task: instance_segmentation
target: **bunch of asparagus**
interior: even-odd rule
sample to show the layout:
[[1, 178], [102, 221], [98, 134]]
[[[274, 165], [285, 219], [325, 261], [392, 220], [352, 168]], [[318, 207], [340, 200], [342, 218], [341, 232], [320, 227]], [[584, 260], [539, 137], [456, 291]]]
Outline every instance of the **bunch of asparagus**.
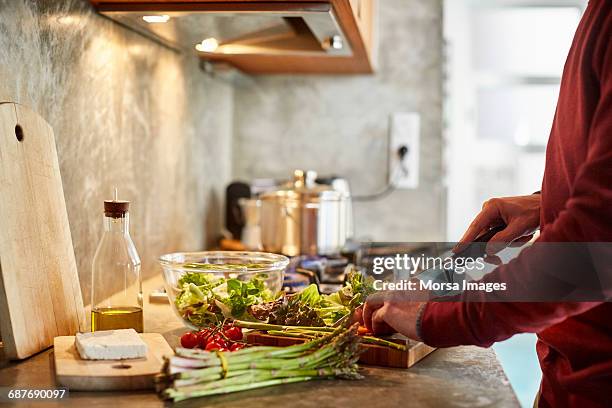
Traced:
[[223, 394], [275, 385], [335, 377], [350, 379], [361, 379], [356, 363], [360, 353], [359, 343], [361, 338], [357, 334], [357, 324], [348, 328], [339, 327], [324, 335], [306, 343], [287, 347], [252, 347], [229, 353], [204, 351], [196, 349], [176, 348], [176, 355], [166, 359], [162, 372], [156, 378], [157, 389], [162, 398], [172, 400], [176, 402], [191, 398]]

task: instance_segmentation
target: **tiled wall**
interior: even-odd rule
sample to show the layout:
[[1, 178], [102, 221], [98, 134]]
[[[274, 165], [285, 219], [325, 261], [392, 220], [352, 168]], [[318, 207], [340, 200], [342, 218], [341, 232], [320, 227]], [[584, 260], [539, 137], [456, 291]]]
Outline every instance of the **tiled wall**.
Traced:
[[44, 117], [54, 128], [71, 230], [85, 302], [89, 303], [91, 261], [102, 230], [102, 201], [111, 197], [112, 186], [119, 188], [120, 198], [132, 201], [132, 234], [142, 259], [145, 278], [159, 272], [154, 258], [167, 251], [203, 248], [219, 231], [224, 187], [230, 176], [232, 89], [230, 84], [212, 80], [199, 70], [195, 57], [178, 54], [95, 14], [85, 0], [42, 1], [26, 0], [0, 0], [0, 101], [16, 101], [32, 108]]
[[381, 190], [386, 182], [389, 119], [392, 112], [412, 111], [421, 113], [420, 185], [418, 189], [398, 191], [377, 202], [355, 204], [357, 237], [368, 237], [380, 241], [443, 240], [445, 227], [445, 193], [442, 180], [442, 1], [400, 0], [379, 0], [378, 40], [379, 44], [379, 66], [375, 76], [292, 76], [247, 78], [237, 84], [235, 91], [234, 120], [234, 177], [240, 178], [289, 176], [294, 168], [314, 169], [321, 174], [335, 174], [347, 177], [355, 194], [365, 194]]

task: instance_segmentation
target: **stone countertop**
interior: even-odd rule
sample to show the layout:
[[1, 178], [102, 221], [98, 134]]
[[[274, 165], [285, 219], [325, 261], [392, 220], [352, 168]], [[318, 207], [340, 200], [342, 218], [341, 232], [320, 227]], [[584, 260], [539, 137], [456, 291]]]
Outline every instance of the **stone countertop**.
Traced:
[[[363, 368], [364, 379], [359, 381], [337, 380], [326, 380], [292, 384], [178, 403], [176, 407], [192, 407], [209, 406], [251, 408], [279, 406], [279, 402], [290, 402], [292, 408], [306, 408], [358, 406], [379, 407], [401, 406], [422, 407], [515, 407], [520, 406], [493, 350], [469, 346], [437, 350], [409, 369]], [[53, 370], [53, 350], [49, 349], [21, 362], [8, 362], [0, 352], [0, 387], [22, 388], [42, 388], [55, 386]], [[41, 407], [86, 407], [90, 408], [111, 406], [116, 407], [163, 407], [164, 403], [152, 392], [71, 392], [69, 398], [55, 402], [40, 402]], [[153, 289], [161, 286], [161, 279], [152, 279], [143, 283], [145, 298], [145, 331], [162, 333], [173, 347], [185, 329], [166, 303], [148, 303], [148, 293]], [[26, 403], [20, 406], [34, 406]]]

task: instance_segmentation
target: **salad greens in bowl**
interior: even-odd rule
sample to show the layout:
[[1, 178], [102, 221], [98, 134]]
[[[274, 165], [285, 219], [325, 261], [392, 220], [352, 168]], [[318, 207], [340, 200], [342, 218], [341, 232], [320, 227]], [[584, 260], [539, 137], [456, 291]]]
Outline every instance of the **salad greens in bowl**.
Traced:
[[240, 320], [255, 320], [250, 311], [252, 306], [272, 301], [278, 297], [282, 288], [284, 272], [289, 262], [288, 257], [271, 253], [228, 251], [205, 251], [207, 252], [174, 253], [163, 255], [158, 259], [163, 269], [165, 286], [173, 309], [188, 327], [195, 329], [221, 324], [225, 319]]

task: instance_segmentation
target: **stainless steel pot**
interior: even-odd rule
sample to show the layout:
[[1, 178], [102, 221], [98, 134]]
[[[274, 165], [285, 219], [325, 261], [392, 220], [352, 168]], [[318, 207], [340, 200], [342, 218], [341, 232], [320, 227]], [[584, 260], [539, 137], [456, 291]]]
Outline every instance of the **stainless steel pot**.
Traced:
[[260, 196], [261, 204], [261, 232], [262, 244], [265, 251], [280, 253], [290, 256], [301, 255], [335, 255], [339, 253], [346, 241], [352, 226], [350, 206], [350, 195], [345, 192], [336, 191], [331, 187], [313, 183], [317, 175], [312, 172], [305, 173], [296, 169], [293, 182], [278, 190], [265, 193]]

